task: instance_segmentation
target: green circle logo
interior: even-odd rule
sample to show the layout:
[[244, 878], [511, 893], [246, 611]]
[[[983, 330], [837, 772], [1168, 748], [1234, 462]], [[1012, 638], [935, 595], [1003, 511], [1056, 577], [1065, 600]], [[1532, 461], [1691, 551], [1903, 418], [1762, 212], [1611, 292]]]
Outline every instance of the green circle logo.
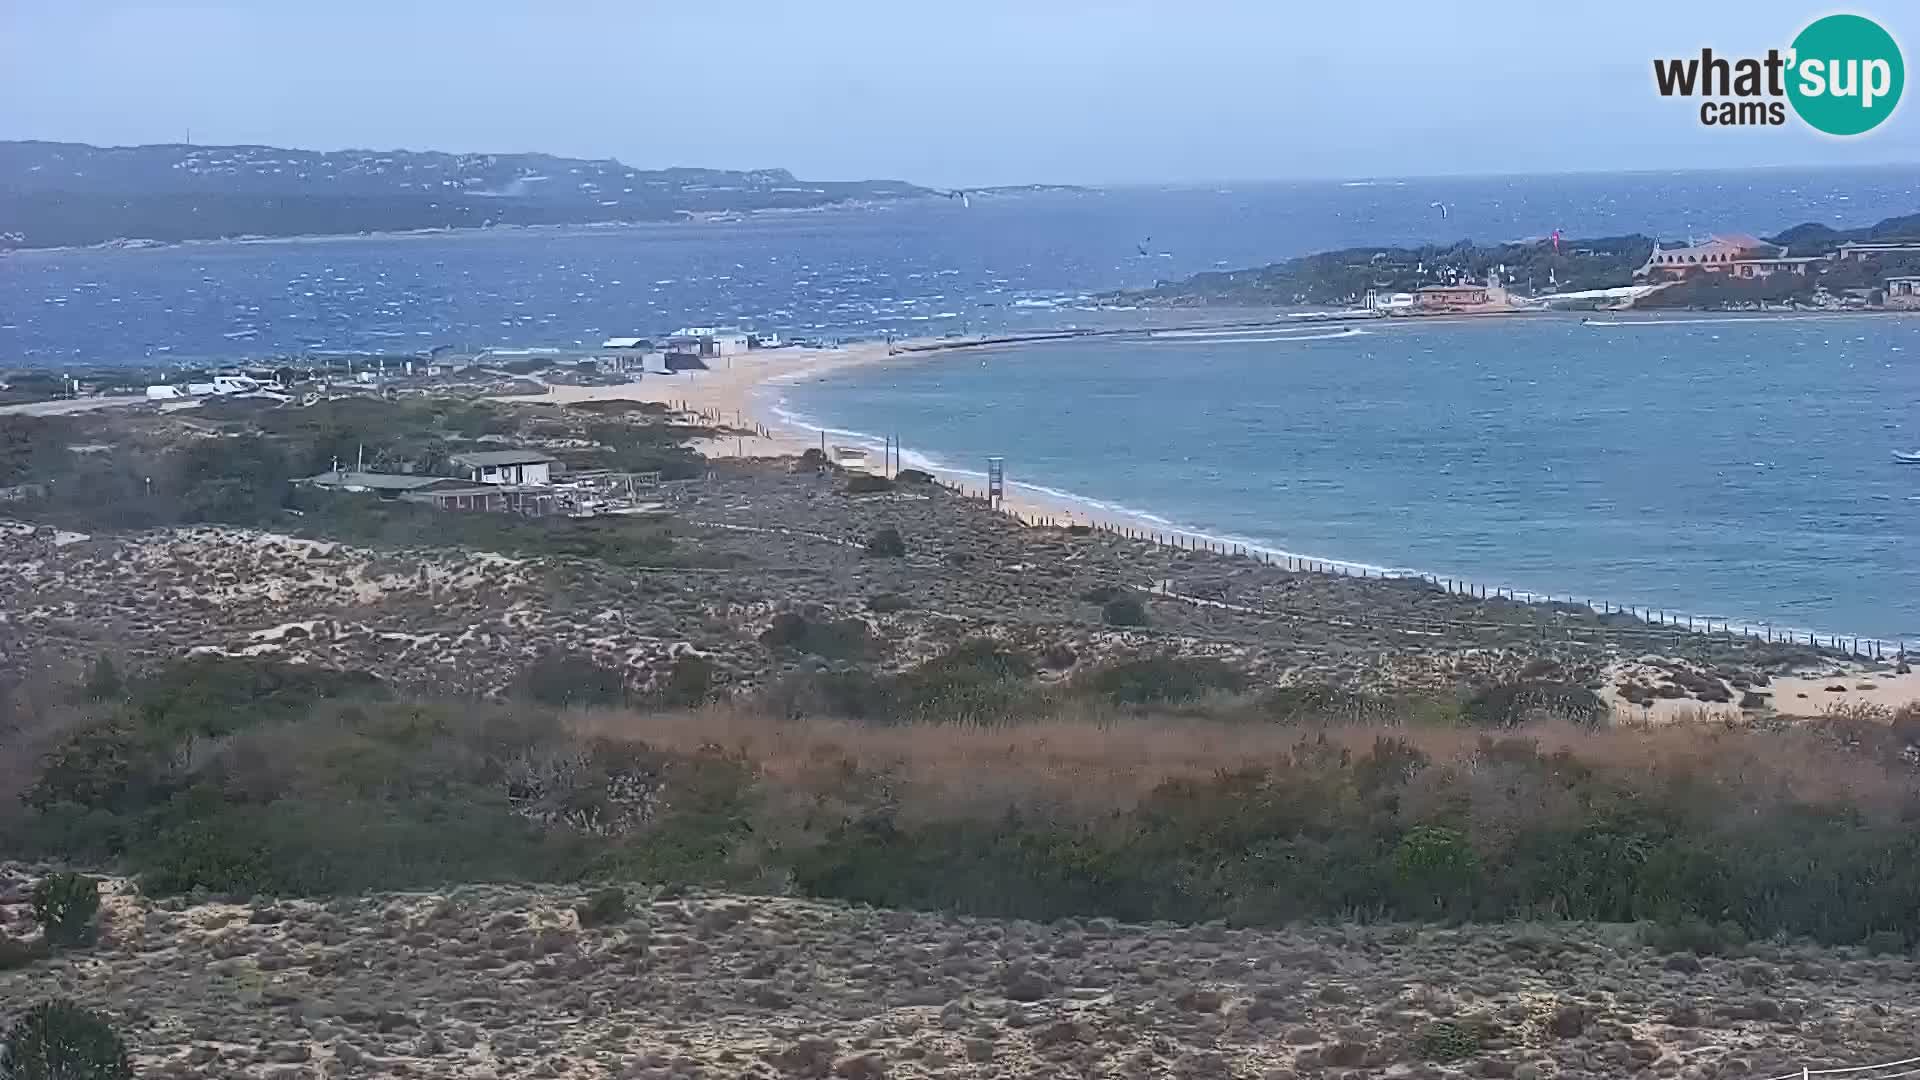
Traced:
[[1904, 68], [1900, 52], [1891, 35], [1874, 21], [1850, 13], [1823, 17], [1806, 27], [1793, 41], [1792, 70], [1787, 91], [1794, 110], [1810, 126], [1829, 135], [1846, 136], [1861, 134], [1879, 125], [1894, 111], [1904, 84]]

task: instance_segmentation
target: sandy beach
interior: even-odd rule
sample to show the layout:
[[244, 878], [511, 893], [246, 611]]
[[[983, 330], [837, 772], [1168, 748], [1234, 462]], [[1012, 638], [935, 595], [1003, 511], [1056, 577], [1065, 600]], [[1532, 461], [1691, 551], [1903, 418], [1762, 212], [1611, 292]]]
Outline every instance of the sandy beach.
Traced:
[[[742, 434], [695, 441], [694, 447], [710, 458], [792, 456], [823, 446], [822, 431], [788, 424], [769, 410], [763, 388], [775, 383], [801, 381], [849, 367], [872, 364], [923, 362], [949, 351], [997, 343], [993, 341], [958, 339], [918, 339], [893, 342], [862, 342], [833, 348], [760, 350], [709, 360], [711, 370], [645, 378], [636, 382], [602, 386], [551, 385], [547, 394], [497, 398], [506, 402], [565, 404], [606, 400], [654, 402], [681, 407], [720, 426], [765, 431], [766, 435]], [[1095, 522], [1165, 531], [1165, 525], [1106, 512], [1097, 516], [1082, 504], [1037, 492], [1011, 481], [1004, 505], [1023, 518], [1087, 524]], [[944, 482], [974, 489], [985, 487], [981, 477], [947, 469], [928, 469]], [[849, 445], [827, 433], [826, 446]], [[871, 447], [876, 459], [880, 448]]]
[[[1784, 717], [1817, 718], [1831, 715], [1886, 716], [1908, 705], [1920, 703], [1920, 672], [1898, 673], [1885, 665], [1837, 662], [1823, 669], [1774, 676], [1761, 690], [1771, 699], [1772, 712]], [[1659, 699], [1642, 706], [1629, 702], [1619, 691], [1619, 683], [1636, 677], [1645, 682], [1660, 682], [1660, 670], [1635, 660], [1622, 660], [1608, 666], [1603, 674], [1605, 686], [1598, 694], [1618, 719], [1658, 724], [1695, 721], [1745, 722], [1749, 716], [1735, 703], [1705, 703], [1691, 697]]]
[[708, 457], [765, 457], [795, 455], [820, 445], [819, 434], [785, 426], [759, 408], [754, 392], [758, 387], [775, 380], [801, 380], [846, 367], [909, 357], [894, 354], [900, 346], [877, 342], [822, 349], [791, 349], [757, 350], [734, 356], [712, 358], [710, 371], [649, 376], [639, 381], [603, 386], [550, 385], [548, 394], [498, 398], [507, 402], [567, 404], [592, 401], [623, 400], [668, 404], [702, 416], [718, 426], [767, 430], [768, 436], [746, 435], [698, 441], [695, 446]]

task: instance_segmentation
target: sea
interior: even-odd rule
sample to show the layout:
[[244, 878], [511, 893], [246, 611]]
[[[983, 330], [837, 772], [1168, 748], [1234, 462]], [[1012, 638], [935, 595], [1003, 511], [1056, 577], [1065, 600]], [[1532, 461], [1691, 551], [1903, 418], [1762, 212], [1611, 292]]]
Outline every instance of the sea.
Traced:
[[[1149, 333], [1020, 346], [854, 369], [778, 388], [775, 404], [797, 422], [872, 438], [899, 433], [912, 458], [966, 470], [1002, 455], [1011, 480], [1181, 530], [1324, 559], [1779, 628], [1920, 642], [1920, 468], [1893, 464], [1892, 452], [1920, 449], [1920, 317], [1625, 315]], [[0, 367], [237, 363], [328, 352], [418, 353], [434, 347], [589, 347], [607, 336], [661, 334], [686, 325], [736, 325], [818, 341], [1144, 325], [1197, 315], [1141, 312], [1095, 299], [1105, 292], [1346, 246], [1646, 234], [1679, 240], [1725, 230], [1764, 234], [1808, 220], [1846, 228], [1920, 210], [1920, 172], [1891, 168], [1416, 179], [1059, 191], [753, 217], [738, 222], [421, 234], [23, 253], [0, 257]]]

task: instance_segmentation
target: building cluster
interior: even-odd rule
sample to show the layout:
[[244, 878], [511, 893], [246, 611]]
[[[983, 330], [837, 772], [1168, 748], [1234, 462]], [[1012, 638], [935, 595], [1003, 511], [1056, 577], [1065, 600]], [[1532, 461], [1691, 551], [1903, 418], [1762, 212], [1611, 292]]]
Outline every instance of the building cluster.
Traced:
[[1371, 315], [1429, 315], [1515, 312], [1539, 306], [1541, 302], [1577, 298], [1623, 306], [1676, 282], [1718, 276], [1724, 280], [1761, 281], [1781, 274], [1804, 278], [1846, 268], [1845, 286], [1828, 287], [1828, 281], [1814, 285], [1814, 303], [1834, 307], [1881, 307], [1920, 310], [1920, 274], [1874, 273], [1885, 262], [1920, 266], [1920, 241], [1847, 242], [1830, 254], [1803, 256], [1792, 254], [1786, 245], [1772, 244], [1744, 234], [1721, 234], [1673, 248], [1656, 243], [1645, 262], [1633, 272], [1634, 285], [1530, 299], [1513, 293], [1502, 284], [1500, 272], [1489, 272], [1484, 283], [1469, 281], [1427, 285], [1402, 294], [1368, 294], [1362, 310]]
[[[1702, 242], [1667, 249], [1656, 243], [1646, 262], [1635, 271], [1635, 278], [1653, 281], [1683, 280], [1717, 274], [1731, 280], [1761, 280], [1780, 274], [1806, 276], [1857, 264], [1883, 261], [1920, 262], [1920, 241], [1844, 242], [1828, 255], [1794, 256], [1786, 245], [1768, 243], [1751, 236], [1737, 233], [1715, 235]], [[1840, 289], [1834, 299], [1844, 306], [1867, 306], [1876, 302], [1888, 308], [1920, 308], [1920, 275], [1888, 274], [1871, 283]]]
[[1804, 276], [1812, 264], [1828, 262], [1823, 256], [1797, 257], [1789, 255], [1787, 246], [1766, 243], [1746, 234], [1723, 234], [1678, 248], [1666, 249], [1656, 243], [1646, 262], [1634, 272], [1636, 277], [1680, 277], [1706, 273], [1724, 274], [1731, 278], [1752, 279], [1770, 277], [1778, 272]]
[[752, 332], [722, 327], [689, 327], [677, 330], [658, 342], [638, 337], [611, 337], [604, 341], [595, 358], [604, 371], [641, 375], [668, 374], [691, 370], [704, 370], [712, 366], [709, 361], [745, 353], [750, 350], [780, 347], [782, 343], [778, 334], [766, 332]]
[[374, 494], [380, 498], [421, 504], [448, 511], [508, 512], [537, 516], [563, 514], [576, 517], [654, 512], [664, 507], [658, 500], [662, 485], [658, 473], [619, 473], [603, 469], [560, 474], [560, 461], [534, 448], [467, 451], [448, 458], [448, 475], [376, 472], [338, 467], [300, 482], [317, 489]]

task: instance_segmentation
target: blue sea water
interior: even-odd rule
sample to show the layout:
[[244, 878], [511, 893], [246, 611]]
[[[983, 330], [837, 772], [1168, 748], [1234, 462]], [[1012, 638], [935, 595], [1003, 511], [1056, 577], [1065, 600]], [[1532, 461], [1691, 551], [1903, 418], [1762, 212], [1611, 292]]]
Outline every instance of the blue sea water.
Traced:
[[1847, 227], [1920, 210], [1920, 175], [1908, 168], [1349, 181], [1066, 193], [897, 204], [876, 209], [758, 217], [738, 223], [336, 238], [310, 241], [31, 253], [0, 256], [0, 365], [255, 359], [313, 350], [415, 351], [442, 344], [458, 347], [594, 344], [608, 335], [663, 333], [684, 325], [737, 324], [817, 337], [919, 335], [1112, 321], [1116, 314], [1077, 310], [1073, 297], [1221, 268], [1260, 265], [1304, 253], [1352, 245], [1542, 238], [1559, 228], [1568, 239], [1639, 232], [1673, 239], [1719, 231], [1766, 233], [1806, 220]]
[[[1920, 448], [1915, 321], [1878, 317], [1812, 321], [1690, 322], [1598, 329], [1559, 319], [1370, 328], [1361, 336], [1288, 341], [1182, 338], [1086, 341], [847, 373], [788, 390], [794, 407], [838, 428], [906, 434], [909, 447], [959, 465], [1004, 453], [1013, 477], [1127, 505], [1191, 527], [1306, 553], [1726, 618], [1920, 639], [1920, 469], [1893, 467], [1889, 451]], [[1807, 220], [1848, 227], [1920, 210], [1920, 174], [1890, 168], [1349, 181], [1042, 194], [755, 218], [735, 223], [466, 233], [13, 254], [0, 259], [0, 366], [260, 360], [310, 351], [592, 344], [608, 335], [662, 333], [687, 324], [736, 324], [825, 339], [1139, 323], [1143, 313], [1095, 309], [1087, 294], [1342, 246], [1645, 233], [1673, 239], [1725, 230], [1764, 233]]]
[[1440, 575], [1540, 594], [1583, 596], [1744, 624], [1920, 640], [1920, 468], [1893, 463], [1891, 452], [1920, 447], [1920, 316], [1624, 316], [1601, 325], [1550, 315], [1501, 320], [1383, 321], [1344, 331], [1324, 326], [1092, 339], [930, 355], [926, 360], [849, 369], [777, 389], [790, 416], [847, 432], [894, 434], [932, 463], [981, 471], [987, 455], [1004, 455], [1008, 479], [1154, 516], [1180, 529], [1285, 552]]

